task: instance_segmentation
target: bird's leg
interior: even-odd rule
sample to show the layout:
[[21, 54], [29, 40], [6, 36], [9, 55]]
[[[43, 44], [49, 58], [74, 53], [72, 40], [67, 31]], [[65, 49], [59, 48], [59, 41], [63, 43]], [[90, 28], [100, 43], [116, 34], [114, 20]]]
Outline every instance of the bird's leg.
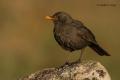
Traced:
[[78, 60], [80, 62], [82, 62], [82, 58], [83, 54], [85, 48], [82, 48], [81, 51], [80, 56]]

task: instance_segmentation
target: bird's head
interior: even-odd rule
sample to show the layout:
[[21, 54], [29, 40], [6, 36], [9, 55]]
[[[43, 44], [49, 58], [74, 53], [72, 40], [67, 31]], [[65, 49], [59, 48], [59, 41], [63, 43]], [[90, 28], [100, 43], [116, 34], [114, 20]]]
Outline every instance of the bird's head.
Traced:
[[72, 22], [72, 17], [68, 14], [64, 12], [57, 12], [51, 16], [46, 16], [46, 19], [52, 20], [54, 23], [68, 23]]

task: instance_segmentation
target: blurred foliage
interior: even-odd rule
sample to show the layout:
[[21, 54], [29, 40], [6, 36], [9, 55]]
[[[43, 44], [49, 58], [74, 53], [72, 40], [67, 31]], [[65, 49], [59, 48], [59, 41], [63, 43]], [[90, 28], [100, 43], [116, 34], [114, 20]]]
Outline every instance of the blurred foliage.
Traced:
[[[119, 71], [120, 66], [119, 62], [120, 60], [119, 56], [120, 56], [119, 52], [120, 46], [120, 36], [119, 38], [120, 30], [120, 2], [117, 0], [91, 0], [93, 1], [85, 0], [33, 0], [0, 0], [0, 80], [15, 80], [24, 75], [35, 71], [41, 69], [48, 67], [53, 67], [58, 66], [63, 64], [67, 61], [71, 62], [77, 60], [79, 56], [80, 51], [73, 52], [73, 54], [70, 54], [70, 52], [64, 51], [54, 40], [52, 31], [53, 29], [53, 23], [49, 22], [44, 19], [44, 16], [48, 15], [52, 15], [54, 13], [58, 11], [63, 11], [68, 12], [72, 16], [75, 18], [80, 20], [94, 32], [98, 41], [112, 56], [110, 57], [103, 57], [99, 56], [89, 48], [86, 48], [84, 59], [90, 59], [97, 60], [104, 64], [110, 73], [112, 78], [112, 80], [119, 80], [120, 78], [119, 76], [120, 70]], [[118, 6], [97, 6], [95, 5], [99, 3], [113, 3], [117, 5]]]

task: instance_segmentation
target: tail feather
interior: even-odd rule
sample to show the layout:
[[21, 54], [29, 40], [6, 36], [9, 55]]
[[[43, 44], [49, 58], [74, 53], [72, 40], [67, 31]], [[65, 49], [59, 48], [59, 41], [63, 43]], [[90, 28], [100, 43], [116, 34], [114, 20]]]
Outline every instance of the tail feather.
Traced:
[[101, 56], [105, 56], [103, 55], [107, 56], [110, 56], [110, 54], [109, 54], [102, 48], [97, 44], [91, 43], [92, 44], [88, 46], [91, 48]]

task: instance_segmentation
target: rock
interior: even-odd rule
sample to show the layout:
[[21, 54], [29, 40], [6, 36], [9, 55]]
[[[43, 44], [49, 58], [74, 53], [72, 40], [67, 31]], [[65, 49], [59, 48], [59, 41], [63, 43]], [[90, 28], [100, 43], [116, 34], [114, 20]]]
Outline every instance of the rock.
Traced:
[[54, 68], [49, 68], [42, 70], [36, 72], [24, 77], [18, 80], [111, 80], [109, 73], [107, 71], [103, 65], [102, 66], [100, 62], [89, 60], [91, 61], [82, 61], [81, 63], [79, 62], [67, 63], [62, 66]]

